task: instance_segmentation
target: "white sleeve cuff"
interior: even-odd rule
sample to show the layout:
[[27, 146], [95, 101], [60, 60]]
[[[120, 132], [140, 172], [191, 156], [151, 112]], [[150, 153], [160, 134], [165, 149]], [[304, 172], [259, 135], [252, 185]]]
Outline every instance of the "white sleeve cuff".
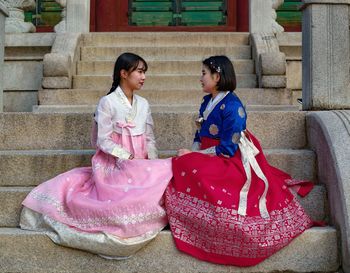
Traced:
[[193, 142], [191, 150], [194, 151], [199, 151], [200, 149], [200, 142]]
[[130, 153], [124, 149], [118, 146], [116, 146], [115, 148], [114, 146], [112, 153], [111, 153], [112, 155], [121, 159], [129, 159], [129, 158], [131, 154], [132, 153]]
[[215, 154], [216, 156], [216, 146], [212, 146], [212, 147], [202, 150], [198, 150], [197, 152], [205, 154]]

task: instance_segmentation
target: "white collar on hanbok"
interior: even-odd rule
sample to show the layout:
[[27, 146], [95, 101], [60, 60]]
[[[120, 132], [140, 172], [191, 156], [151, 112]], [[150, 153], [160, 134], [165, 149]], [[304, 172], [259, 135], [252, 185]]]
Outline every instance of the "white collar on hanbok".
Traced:
[[230, 91], [225, 91], [227, 92], [219, 92], [214, 99], [210, 99], [204, 112], [203, 113], [203, 117], [205, 121], [209, 115], [213, 110], [218, 103], [224, 98], [225, 98], [228, 93], [230, 93]]
[[137, 96], [135, 95], [133, 95], [133, 101], [132, 106], [130, 103], [128, 99], [123, 91], [120, 86], [118, 86], [115, 91], [117, 98], [121, 103], [129, 109], [129, 111], [126, 116], [126, 121], [129, 122], [133, 121], [134, 120], [137, 113]]

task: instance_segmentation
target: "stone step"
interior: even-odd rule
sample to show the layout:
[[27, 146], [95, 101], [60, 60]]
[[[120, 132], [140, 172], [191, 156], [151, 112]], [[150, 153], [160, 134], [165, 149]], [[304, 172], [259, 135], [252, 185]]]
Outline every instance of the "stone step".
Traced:
[[[0, 150], [20, 150], [59, 149], [88, 149], [91, 147], [90, 140], [90, 133], [92, 121], [92, 114], [80, 113], [0, 113]], [[300, 149], [306, 147], [305, 116], [307, 112], [303, 111], [254, 111], [248, 113], [248, 119], [247, 126], [257, 137], [261, 142], [263, 148], [268, 149], [276, 148], [283, 149]], [[190, 147], [196, 129], [194, 121], [197, 116], [197, 112], [190, 111], [182, 113], [168, 112], [169, 113], [155, 112], [152, 114], [155, 122], [155, 133], [159, 150], [173, 150], [182, 147]]]
[[302, 56], [302, 36], [301, 32], [283, 32], [285, 33], [281, 33], [277, 34], [277, 39], [279, 44], [280, 50], [280, 51], [285, 53], [287, 61], [288, 60], [301, 60]]
[[302, 49], [301, 45], [290, 45], [284, 46], [280, 45], [279, 47], [281, 52], [285, 53], [287, 61], [288, 60], [301, 60], [302, 58]]
[[[97, 104], [98, 100], [110, 90], [104, 89], [46, 89], [38, 91], [39, 105], [86, 105]], [[239, 88], [235, 90], [235, 92], [245, 105], [288, 105], [297, 103], [292, 91], [287, 89], [270, 89], [248, 88]], [[186, 88], [182, 89], [173, 89], [155, 90], [146, 87], [136, 93], [148, 99], [150, 104], [196, 104], [198, 108], [204, 94], [199, 88], [191, 89]]]
[[[1, 204], [0, 217], [0, 227], [16, 227], [19, 225], [19, 221], [21, 209], [21, 204], [24, 199], [33, 188], [31, 187], [0, 187], [0, 200]], [[326, 214], [325, 203], [327, 202], [326, 197], [326, 191], [324, 186], [319, 185], [314, 187], [314, 188], [306, 197], [302, 198], [298, 197], [300, 202], [310, 216], [314, 221], [321, 221], [325, 220]]]
[[[97, 105], [33, 105], [33, 112], [40, 113], [94, 113]], [[165, 105], [157, 104], [155, 105], [151, 105], [152, 112], [177, 112], [182, 113], [180, 112], [194, 111], [198, 110], [198, 104], [183, 104]], [[248, 105], [245, 110], [252, 111], [298, 111], [301, 107], [297, 105]]]
[[217, 32], [143, 32], [120, 32], [116, 33], [92, 33], [84, 34], [84, 46], [141, 46], [177, 46], [181, 47], [192, 46], [200, 47], [205, 46], [216, 46], [239, 45], [249, 45], [249, 33]]
[[[198, 75], [194, 76], [190, 75], [170, 75], [152, 75], [146, 76], [145, 87], [148, 89], [160, 90], [161, 89], [200, 89], [200, 76]], [[112, 76], [81, 75], [73, 76], [73, 89], [101, 89], [110, 90], [112, 83]], [[257, 79], [255, 74], [236, 74], [237, 82], [237, 88], [253, 88], [257, 86]]]
[[125, 52], [131, 52], [139, 55], [147, 61], [156, 60], [162, 61], [169, 60], [192, 60], [197, 61], [213, 55], [226, 55], [231, 59], [251, 59], [251, 47], [247, 45], [231, 46], [207, 46], [203, 47], [193, 46], [189, 46], [183, 47], [180, 43], [179, 46], [169, 46], [165, 47], [155, 46], [145, 46], [141, 45], [135, 47], [131, 46], [127, 46], [95, 47], [85, 46], [81, 47], [81, 60], [85, 61], [108, 60], [115, 61], [116, 57]]
[[[94, 150], [14, 150], [0, 151], [0, 186], [34, 186], [55, 176], [76, 167], [91, 166], [91, 157], [94, 153]], [[290, 174], [293, 178], [313, 181], [317, 184], [316, 169], [316, 159], [315, 154], [312, 150], [272, 149], [266, 149], [264, 152], [270, 164]], [[158, 152], [161, 158], [168, 158], [176, 155], [176, 150], [163, 151]]]
[[0, 234], [1, 247], [0, 251], [0, 263], [4, 272], [33, 272], [40, 273], [55, 272], [66, 273], [70, 272], [81, 273], [103, 272], [126, 273], [130, 272], [175, 273], [183, 273], [246, 272], [317, 272], [336, 272], [339, 266], [337, 243], [337, 231], [331, 227], [315, 227], [306, 231], [295, 239], [287, 246], [257, 266], [244, 268], [240, 267], [218, 265], [201, 261], [180, 252], [176, 249], [169, 231], [163, 231], [151, 242], [132, 257], [128, 259], [119, 261], [113, 260], [106, 260], [96, 255], [55, 245], [45, 234], [37, 232], [25, 231], [15, 228], [0, 228]]
[[[151, 74], [173, 74], [200, 75], [202, 64], [200, 60], [195, 61], [191, 61], [183, 60], [175, 59], [177, 60], [161, 61], [148, 61], [148, 70], [146, 74], [147, 76]], [[77, 64], [77, 75], [112, 75], [114, 67], [115, 61], [79, 61]], [[254, 60], [234, 60], [233, 63], [235, 70], [236, 74], [254, 74]]]

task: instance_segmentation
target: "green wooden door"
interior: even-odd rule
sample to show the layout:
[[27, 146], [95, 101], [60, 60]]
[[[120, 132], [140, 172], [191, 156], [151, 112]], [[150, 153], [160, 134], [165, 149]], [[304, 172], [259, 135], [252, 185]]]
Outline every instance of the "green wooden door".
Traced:
[[227, 5], [225, 0], [200, 1], [192, 0], [193, 1], [185, 0], [129, 0], [129, 25], [142, 26], [217, 26], [226, 24]]

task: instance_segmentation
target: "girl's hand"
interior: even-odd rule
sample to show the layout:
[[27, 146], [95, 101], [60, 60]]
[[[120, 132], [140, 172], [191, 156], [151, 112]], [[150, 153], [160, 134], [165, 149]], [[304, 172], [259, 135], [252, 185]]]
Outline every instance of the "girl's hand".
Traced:
[[176, 155], [180, 156], [193, 152], [191, 150], [185, 149], [180, 149], [179, 151], [178, 149], [178, 154]]

